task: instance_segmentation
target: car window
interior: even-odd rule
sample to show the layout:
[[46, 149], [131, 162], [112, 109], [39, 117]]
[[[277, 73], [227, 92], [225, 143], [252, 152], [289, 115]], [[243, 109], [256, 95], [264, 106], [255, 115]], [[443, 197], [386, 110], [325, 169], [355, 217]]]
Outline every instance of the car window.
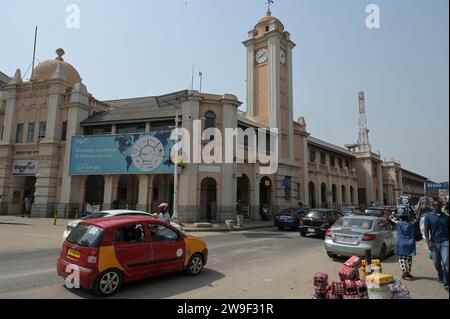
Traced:
[[101, 242], [103, 233], [103, 229], [92, 225], [78, 224], [71, 232], [67, 239], [68, 242], [79, 246], [86, 247], [99, 247]]
[[380, 231], [384, 231], [387, 230], [386, 224], [382, 221], [378, 221], [377, 224], [378, 224], [378, 228]]
[[151, 240], [152, 242], [171, 241], [179, 240], [178, 239], [178, 234], [174, 231], [162, 225], [156, 224], [149, 224], [150, 228]]
[[336, 222], [335, 226], [338, 227], [342, 227], [360, 229], [368, 230], [372, 229], [373, 224], [371, 220], [369, 220], [358, 218], [343, 218], [345, 219], [340, 219]]
[[314, 219], [322, 219], [326, 216], [326, 212], [316, 211], [310, 211], [306, 216], [306, 217]]
[[144, 228], [142, 224], [139, 224], [135, 225], [131, 225], [123, 227], [117, 228], [115, 232], [115, 242], [124, 243], [137, 243], [144, 242], [146, 241]]

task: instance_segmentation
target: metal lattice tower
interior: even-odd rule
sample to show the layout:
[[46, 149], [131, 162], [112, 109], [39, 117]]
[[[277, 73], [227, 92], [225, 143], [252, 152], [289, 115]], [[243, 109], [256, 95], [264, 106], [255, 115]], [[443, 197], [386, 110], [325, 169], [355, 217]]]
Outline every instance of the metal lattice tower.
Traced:
[[363, 91], [359, 91], [359, 129], [358, 148], [360, 152], [369, 152], [371, 151], [371, 147], [369, 141], [369, 131], [367, 123], [366, 112], [365, 99], [365, 95]]

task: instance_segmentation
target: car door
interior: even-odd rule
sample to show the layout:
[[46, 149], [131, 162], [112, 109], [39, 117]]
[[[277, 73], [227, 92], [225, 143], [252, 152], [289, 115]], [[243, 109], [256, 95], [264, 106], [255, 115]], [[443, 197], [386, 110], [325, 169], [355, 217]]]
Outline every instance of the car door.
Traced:
[[395, 246], [396, 241], [395, 232], [395, 228], [388, 222], [387, 221], [383, 221], [384, 225], [385, 223], [386, 233], [386, 241], [389, 242], [390, 247], [388, 248], [388, 252], [391, 251], [393, 251]]
[[184, 262], [186, 254], [186, 246], [182, 234], [173, 228], [156, 222], [148, 224], [151, 238], [151, 243], [153, 255], [152, 258], [152, 275], [159, 275], [182, 270], [184, 267]]
[[152, 248], [145, 232], [144, 224], [130, 224], [130, 225], [119, 227], [115, 229], [114, 247], [116, 256], [117, 259], [124, 269], [127, 277], [131, 280], [135, 280], [149, 276], [151, 264]]

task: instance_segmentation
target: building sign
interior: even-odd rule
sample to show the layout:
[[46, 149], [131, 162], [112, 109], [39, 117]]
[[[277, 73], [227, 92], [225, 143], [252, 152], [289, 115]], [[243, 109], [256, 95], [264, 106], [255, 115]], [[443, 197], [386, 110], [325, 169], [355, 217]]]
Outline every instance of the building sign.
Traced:
[[13, 176], [36, 176], [37, 172], [38, 162], [34, 160], [15, 160], [13, 163]]
[[99, 136], [72, 137], [70, 167], [70, 175], [92, 175], [115, 174], [173, 174], [174, 168], [170, 158], [171, 149], [174, 143], [170, 138], [171, 132], [158, 132], [154, 133], [132, 134], [129, 135]]
[[447, 183], [433, 184], [435, 183], [431, 183], [427, 184], [427, 190], [449, 190], [449, 184]]

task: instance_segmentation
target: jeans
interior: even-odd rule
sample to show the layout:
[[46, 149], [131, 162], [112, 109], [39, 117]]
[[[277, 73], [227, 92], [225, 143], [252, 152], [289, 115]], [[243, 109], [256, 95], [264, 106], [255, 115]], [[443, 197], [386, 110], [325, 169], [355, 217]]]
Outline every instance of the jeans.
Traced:
[[439, 279], [443, 282], [444, 287], [447, 289], [449, 288], [448, 275], [449, 277], [449, 241], [445, 241], [441, 243], [432, 243], [433, 251], [433, 262], [438, 274]]

